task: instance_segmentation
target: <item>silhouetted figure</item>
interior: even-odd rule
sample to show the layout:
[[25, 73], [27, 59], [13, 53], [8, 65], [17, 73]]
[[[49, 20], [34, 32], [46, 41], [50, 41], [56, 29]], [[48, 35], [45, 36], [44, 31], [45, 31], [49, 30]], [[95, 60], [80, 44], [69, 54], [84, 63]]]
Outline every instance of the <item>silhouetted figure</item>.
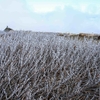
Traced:
[[12, 29], [7, 26], [4, 30], [5, 32], [9, 32], [10, 31], [14, 29]]

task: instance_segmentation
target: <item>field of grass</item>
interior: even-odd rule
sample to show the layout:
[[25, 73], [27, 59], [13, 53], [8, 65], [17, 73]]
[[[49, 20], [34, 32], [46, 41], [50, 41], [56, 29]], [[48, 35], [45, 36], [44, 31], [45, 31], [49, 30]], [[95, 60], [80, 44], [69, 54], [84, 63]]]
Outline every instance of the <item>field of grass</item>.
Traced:
[[0, 100], [99, 100], [100, 92], [100, 42], [93, 41], [93, 39], [89, 39], [85, 38], [83, 40], [79, 40], [77, 37], [73, 39], [74, 38], [59, 36], [58, 37], [57, 33], [45, 33], [26, 31], [12, 31], [7, 33], [5, 32], [0, 31]]

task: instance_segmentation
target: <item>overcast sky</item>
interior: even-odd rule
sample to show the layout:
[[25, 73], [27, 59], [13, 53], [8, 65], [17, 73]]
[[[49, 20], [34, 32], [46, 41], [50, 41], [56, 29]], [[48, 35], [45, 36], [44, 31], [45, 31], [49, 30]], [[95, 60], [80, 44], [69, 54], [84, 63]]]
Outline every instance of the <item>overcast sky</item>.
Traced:
[[12, 28], [16, 30], [24, 30], [41, 31], [60, 32], [74, 32], [72, 33], [87, 32], [100, 33], [100, 0], [0, 0], [0, 30], [3, 30], [7, 25]]

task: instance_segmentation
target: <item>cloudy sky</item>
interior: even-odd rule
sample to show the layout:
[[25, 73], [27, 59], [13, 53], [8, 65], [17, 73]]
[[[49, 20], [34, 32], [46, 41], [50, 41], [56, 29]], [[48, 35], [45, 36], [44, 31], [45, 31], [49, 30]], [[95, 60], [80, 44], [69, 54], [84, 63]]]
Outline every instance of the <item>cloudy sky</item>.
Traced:
[[0, 30], [3, 30], [7, 25], [12, 28], [16, 30], [27, 30], [38, 31], [63, 32], [74, 32], [72, 33], [87, 32], [100, 33], [100, 0], [0, 0]]

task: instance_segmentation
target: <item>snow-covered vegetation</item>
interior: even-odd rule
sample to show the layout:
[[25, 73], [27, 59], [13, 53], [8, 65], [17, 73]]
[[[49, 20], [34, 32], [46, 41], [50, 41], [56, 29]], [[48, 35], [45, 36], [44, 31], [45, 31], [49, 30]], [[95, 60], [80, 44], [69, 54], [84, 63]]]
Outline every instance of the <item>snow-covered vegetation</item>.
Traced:
[[78, 38], [72, 39], [74, 38], [58, 36], [57, 34], [53, 33], [42, 33], [38, 32], [22, 31], [11, 31], [11, 32], [0, 34], [0, 100], [99, 100], [100, 78], [100, 42], [96, 42], [91, 39], [88, 39], [90, 40], [84, 38], [84, 41], [78, 40]]

